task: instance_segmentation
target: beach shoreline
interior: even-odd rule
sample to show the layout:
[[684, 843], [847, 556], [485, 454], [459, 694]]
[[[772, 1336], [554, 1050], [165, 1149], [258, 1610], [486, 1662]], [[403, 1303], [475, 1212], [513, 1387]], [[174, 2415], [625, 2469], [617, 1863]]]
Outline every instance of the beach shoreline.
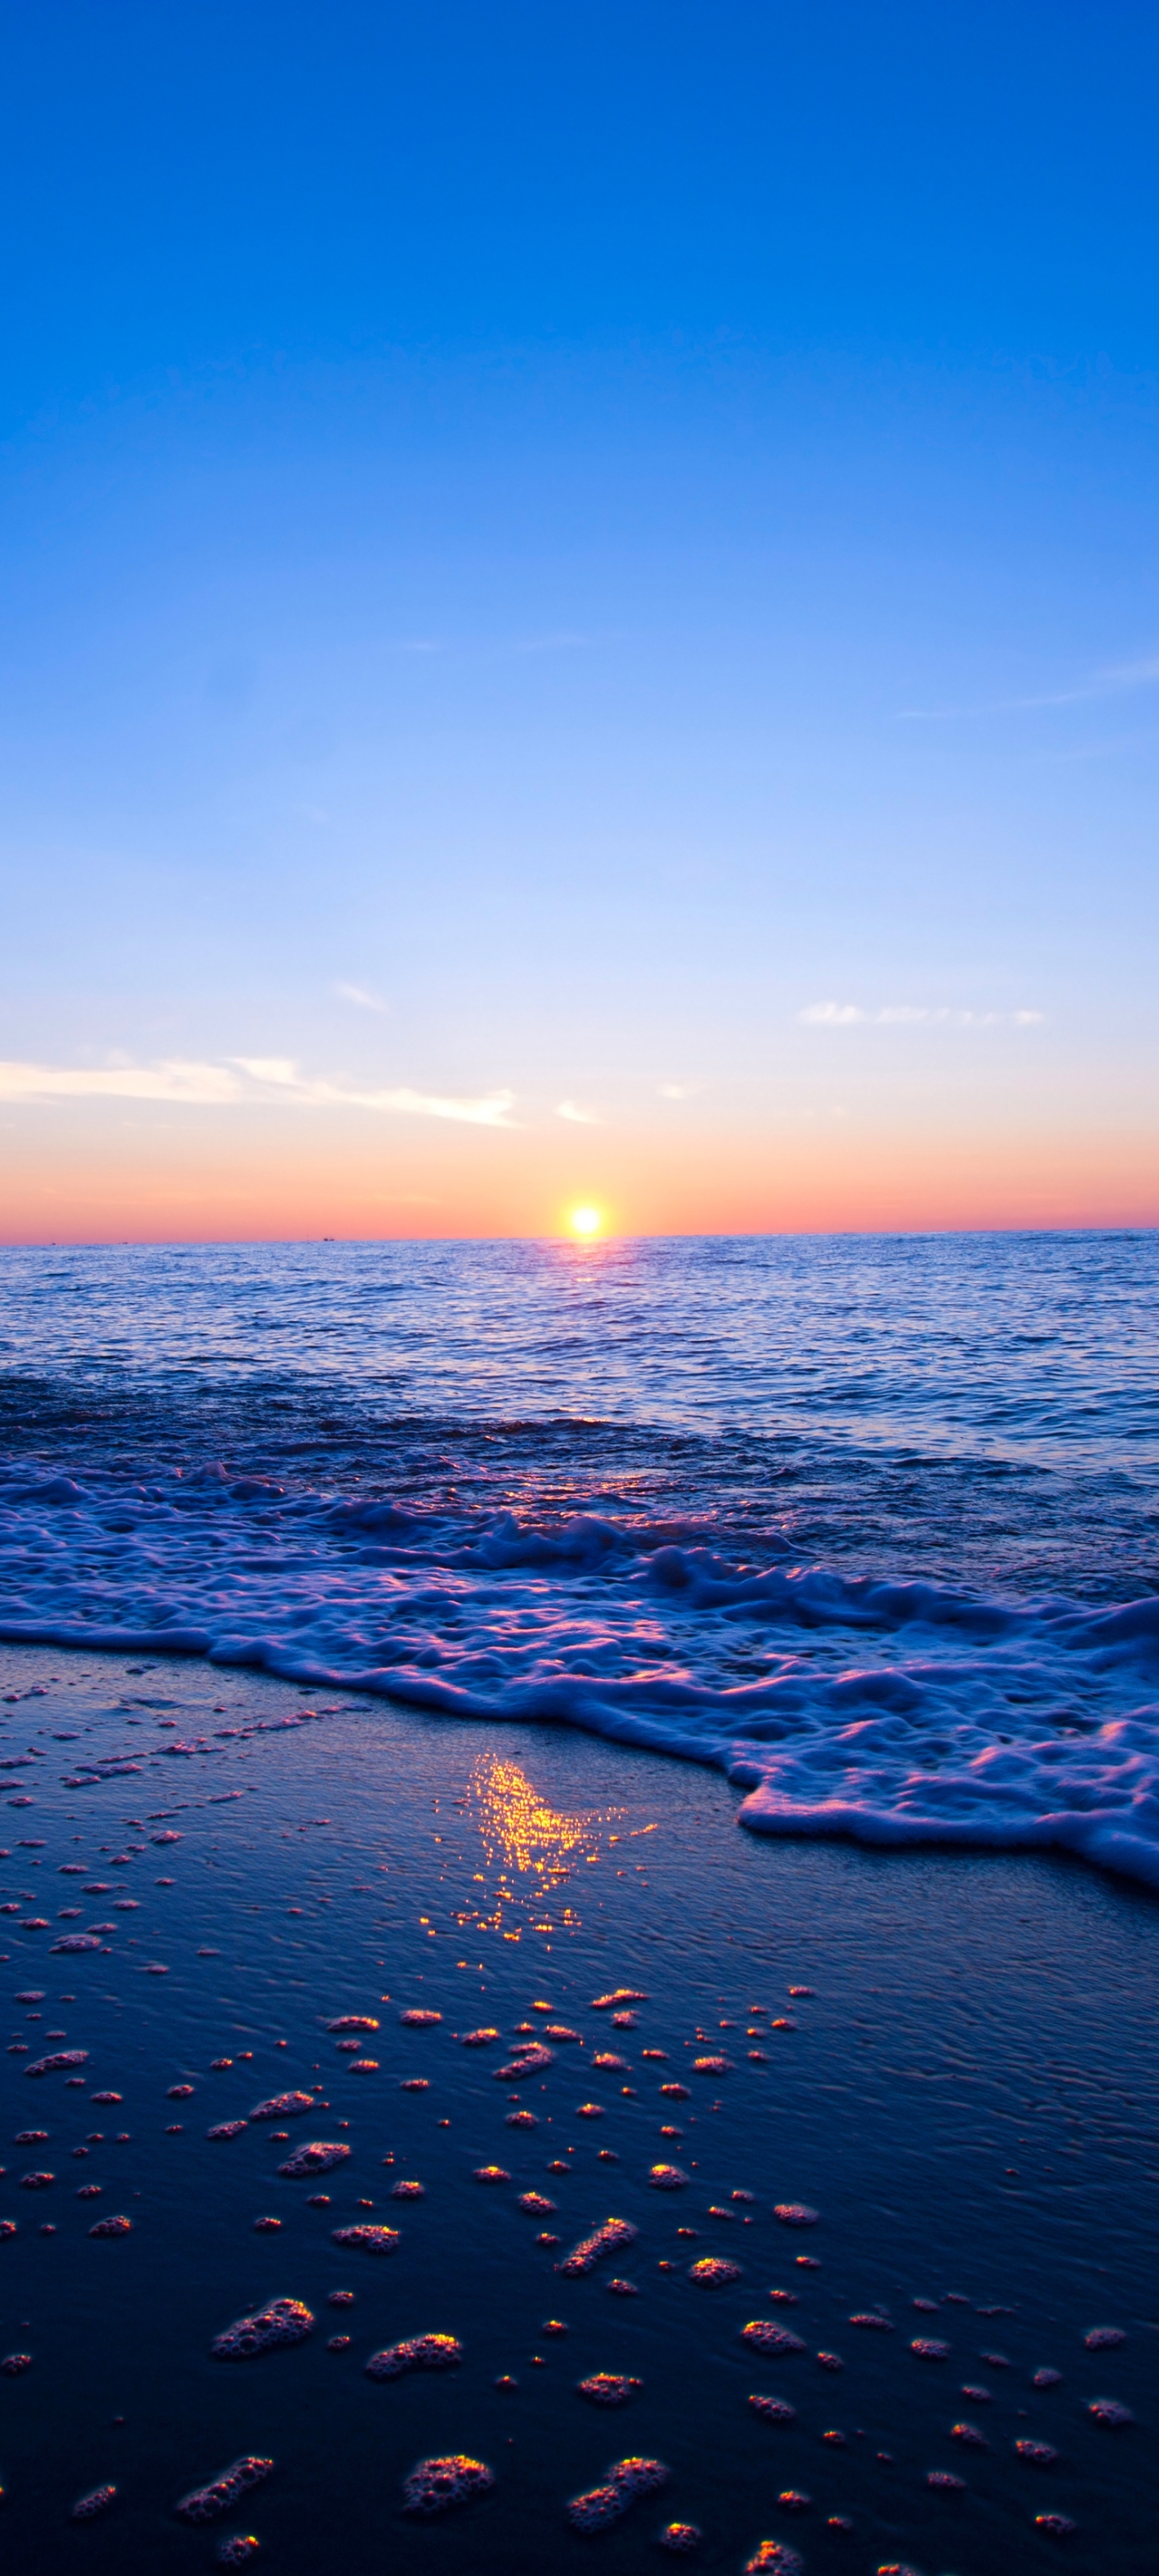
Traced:
[[[461, 1722], [219, 1668], [3, 1648], [3, 1714], [42, 1755], [8, 1780], [4, 1871], [40, 1902], [4, 1919], [11, 2010], [26, 2050], [51, 2028], [90, 2052], [75, 2094], [64, 2072], [33, 2083], [6, 2057], [10, 2137], [36, 2112], [57, 2182], [26, 2197], [11, 2148], [4, 2338], [22, 2334], [34, 2364], [6, 2390], [8, 2529], [39, 2567], [72, 2564], [66, 2502], [105, 2478], [121, 2492], [84, 2541], [98, 2570], [135, 2555], [162, 2570], [205, 2565], [208, 2545], [173, 2516], [180, 2495], [245, 2451], [279, 2464], [225, 2531], [253, 2529], [268, 2563], [296, 2576], [334, 2547], [358, 2576], [392, 2555], [535, 2570], [547, 2552], [586, 2554], [564, 2511], [620, 2451], [655, 2454], [671, 2476], [599, 2545], [618, 2567], [673, 2516], [703, 2529], [699, 2564], [732, 2571], [763, 2536], [806, 2546], [810, 2567], [877, 2567], [887, 2552], [986, 2576], [996, 2549], [1050, 2562], [1033, 2514], [1055, 2508], [1077, 2524], [1067, 2561], [1082, 2571], [1147, 2564], [1141, 2431], [1156, 2395], [1147, 2329], [1134, 2312], [1147, 2260], [1154, 1899], [1062, 1860], [770, 1842], [733, 1831], [737, 1793], [715, 1773], [559, 1729]], [[258, 2095], [324, 2083], [320, 2134], [351, 2144], [324, 2210], [275, 2171], [312, 2125], [251, 2122]], [[445, 2449], [488, 2461], [495, 2491], [427, 2531], [401, 2513], [402, 2480], [420, 2457]], [[225, 2368], [211, 2360], [212, 2335], [275, 2294], [304, 2300], [317, 2323], [301, 2347]], [[428, 2331], [460, 2338], [462, 2369], [381, 2389], [364, 2375], [369, 2346]], [[622, 2266], [637, 2296], [608, 2297], [605, 2268], [565, 2286], [555, 2268], [567, 2246], [612, 2213], [640, 2230]], [[988, 2377], [987, 2454], [963, 2460], [948, 2430], [973, 2372]], [[71, 2160], [110, 2081], [125, 2130], [79, 2160], [104, 2196], [78, 2204]], [[739, 2328], [759, 2314], [788, 2317], [806, 2350], [757, 2369]], [[496, 2083], [496, 2065], [555, 2017], [574, 2032], [531, 2077]], [[333, 2246], [332, 2222], [397, 2227], [399, 2253], [381, 2267]], [[600, 2423], [575, 2386], [600, 2369], [641, 2381], [624, 2414]], [[54, 1954], [67, 1901], [117, 1926], [93, 1953]], [[362, 2073], [325, 2026], [345, 2013], [377, 2021]], [[89, 2243], [84, 2218], [116, 2201], [134, 2223], [125, 2245]], [[328, 2352], [330, 2288], [355, 2291], [349, 2353]], [[739, 2261], [739, 2282], [704, 2292], [688, 2276], [701, 2258]], [[1118, 2437], [1084, 2412], [1104, 2392], [1138, 2416]], [[592, 2002], [620, 1986], [641, 1993], [623, 2033]], [[1034, 2487], [1016, 2439], [1044, 2440], [1060, 2457]], [[797, 2410], [774, 2435], [747, 2402], [765, 2390]], [[688, 2184], [669, 2196], [647, 2186], [653, 2162], [679, 2163]], [[1105, 2320], [1128, 2340], [1095, 2361], [1082, 2337]], [[803, 2238], [772, 2216], [779, 2201], [819, 2211]], [[951, 2345], [945, 2368], [911, 2352], [923, 2335]], [[88, 1787], [64, 1787], [79, 1746], [94, 1760]], [[393, 2200], [395, 2178], [424, 2183], [414, 2207]], [[233, 2140], [206, 2142], [223, 2117], [250, 2122]], [[868, 2333], [849, 2317], [879, 2310], [894, 2330]], [[556, 2205], [540, 2218], [518, 2208], [528, 2190]], [[809, 2494], [799, 2527], [778, 2489]], [[512, 2179], [488, 2188], [472, 2176], [494, 2162]], [[107, 1895], [85, 1896], [84, 1866], [103, 1873]], [[475, 2021], [501, 2039], [463, 2049]], [[443, 2015], [408, 2030], [403, 2010]]]

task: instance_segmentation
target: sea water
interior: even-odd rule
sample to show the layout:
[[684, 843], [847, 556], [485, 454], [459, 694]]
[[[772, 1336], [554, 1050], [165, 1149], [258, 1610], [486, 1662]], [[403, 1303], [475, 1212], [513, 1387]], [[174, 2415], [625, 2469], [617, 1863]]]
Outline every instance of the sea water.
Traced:
[[0, 1636], [244, 1666], [471, 1718], [549, 1721], [717, 1766], [744, 1792], [739, 1821], [768, 1834], [1057, 1849], [1159, 1885], [1159, 1607], [1155, 1294], [1159, 1235], [1126, 1233], [805, 1239], [10, 1249], [0, 1256]]

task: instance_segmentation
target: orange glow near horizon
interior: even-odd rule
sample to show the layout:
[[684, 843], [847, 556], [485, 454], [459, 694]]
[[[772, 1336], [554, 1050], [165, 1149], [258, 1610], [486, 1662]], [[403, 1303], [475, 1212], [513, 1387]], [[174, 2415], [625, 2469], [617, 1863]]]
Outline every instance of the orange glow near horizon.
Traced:
[[[433, 1121], [369, 1129], [362, 1121], [305, 1122], [299, 1114], [194, 1111], [117, 1122], [66, 1106], [15, 1117], [0, 1135], [0, 1244], [125, 1242], [551, 1238], [596, 1252], [615, 1238], [672, 1236], [1159, 1226], [1159, 1131], [1153, 1122], [1092, 1119], [1088, 1127], [1011, 1122], [1000, 1134], [977, 1124], [865, 1124], [815, 1131], [680, 1133], [644, 1124], [601, 1139], [601, 1198], [560, 1181], [558, 1138], [522, 1130], [466, 1129]], [[572, 1219], [585, 1208], [599, 1220], [593, 1233], [579, 1232]]]

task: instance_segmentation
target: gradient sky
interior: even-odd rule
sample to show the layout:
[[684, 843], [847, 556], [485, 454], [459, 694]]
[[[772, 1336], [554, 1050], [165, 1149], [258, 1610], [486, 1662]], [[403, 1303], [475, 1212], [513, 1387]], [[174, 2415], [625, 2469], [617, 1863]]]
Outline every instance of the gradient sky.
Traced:
[[624, 0], [557, 10], [505, 0], [43, 2], [4, 10], [0, 169], [6, 286], [0, 361], [3, 939], [0, 943], [0, 1232], [6, 1240], [547, 1232], [581, 1196], [629, 1231], [1158, 1222], [1155, 795], [1159, 713], [1158, 18], [1148, 6]]

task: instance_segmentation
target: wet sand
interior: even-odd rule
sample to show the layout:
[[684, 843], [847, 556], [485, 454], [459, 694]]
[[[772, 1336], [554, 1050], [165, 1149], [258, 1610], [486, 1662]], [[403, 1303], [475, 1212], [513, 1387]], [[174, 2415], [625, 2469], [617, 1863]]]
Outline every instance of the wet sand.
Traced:
[[[199, 1665], [8, 1648], [1, 1651], [0, 1964], [10, 2021], [0, 2162], [0, 2364], [0, 2462], [7, 2561], [16, 2569], [197, 2570], [251, 2535], [270, 2571], [473, 2570], [664, 2564], [657, 2538], [673, 2524], [701, 2532], [691, 2562], [738, 2573], [767, 2540], [819, 2570], [985, 2576], [996, 2567], [1143, 2570], [1153, 2558], [1147, 2462], [1156, 2410], [1156, 1900], [1065, 1860], [767, 1843], [734, 1830], [737, 1795], [715, 1774], [567, 1732], [442, 1719]], [[478, 2463], [446, 2513], [407, 2512], [405, 2482], [430, 2458]], [[199, 2519], [176, 2510], [242, 2461], [233, 2501]], [[587, 2532], [568, 2504], [605, 2492], [617, 2508]], [[611, 2218], [623, 2225], [588, 2265], [567, 2258]], [[446, 2477], [410, 2490], [440, 2504]]]

